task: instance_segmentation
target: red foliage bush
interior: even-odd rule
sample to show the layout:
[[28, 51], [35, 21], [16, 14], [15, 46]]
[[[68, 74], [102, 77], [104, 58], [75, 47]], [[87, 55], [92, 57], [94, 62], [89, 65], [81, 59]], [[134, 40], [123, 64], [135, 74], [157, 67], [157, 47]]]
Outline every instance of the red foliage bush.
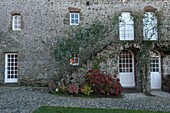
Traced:
[[86, 81], [92, 88], [96, 94], [107, 95], [105, 96], [114, 95], [121, 95], [122, 93], [122, 87], [120, 83], [120, 79], [116, 77], [118, 76], [115, 75], [114, 74], [112, 78], [111, 74], [105, 71], [100, 71], [99, 69], [97, 70], [89, 70], [86, 76], [87, 81], [86, 79]]

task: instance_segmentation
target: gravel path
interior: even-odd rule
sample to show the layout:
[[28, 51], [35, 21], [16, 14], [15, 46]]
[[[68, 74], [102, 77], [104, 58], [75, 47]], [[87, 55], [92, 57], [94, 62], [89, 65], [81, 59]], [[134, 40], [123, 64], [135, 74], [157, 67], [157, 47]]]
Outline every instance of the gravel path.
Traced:
[[43, 89], [38, 88], [22, 87], [0, 87], [0, 113], [30, 113], [32, 112], [39, 107], [45, 105], [56, 106], [75, 107], [79, 107], [100, 108], [110, 108], [129, 109], [133, 109], [138, 110], [136, 109], [147, 110], [166, 111], [170, 111], [170, 94], [168, 93], [163, 92], [159, 91], [153, 91], [153, 94], [157, 96], [145, 96], [144, 94], [140, 93], [132, 93], [124, 94], [124, 98], [90, 98], [70, 97], [65, 97], [55, 96], [51, 94], [46, 93]]

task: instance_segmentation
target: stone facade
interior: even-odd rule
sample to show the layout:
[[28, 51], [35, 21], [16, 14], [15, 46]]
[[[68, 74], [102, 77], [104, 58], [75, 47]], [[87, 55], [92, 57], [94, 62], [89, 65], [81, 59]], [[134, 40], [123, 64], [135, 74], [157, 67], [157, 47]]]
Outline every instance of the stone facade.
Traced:
[[[135, 16], [140, 16], [142, 17], [145, 10], [149, 10], [148, 6], [153, 6], [160, 15], [162, 25], [159, 33], [159, 39], [160, 43], [154, 44], [161, 55], [161, 72], [162, 78], [170, 74], [170, 59], [169, 55], [170, 51], [169, 49], [161, 49], [165, 47], [163, 46], [161, 41], [165, 42], [170, 40], [170, 31], [169, 33], [170, 25], [170, 4], [169, 0], [90, 0], [92, 1], [84, 0], [0, 0], [0, 26], [1, 24], [0, 34], [0, 83], [4, 84], [5, 74], [5, 53], [18, 53], [18, 83], [24, 83], [33, 84], [37, 81], [47, 81], [50, 79], [55, 79], [59, 78], [58, 72], [60, 68], [60, 64], [54, 60], [54, 59], [50, 54], [52, 50], [50, 48], [57, 43], [57, 39], [63, 35], [65, 31], [69, 28], [69, 13], [73, 11], [80, 12], [80, 24], [85, 25], [91, 22], [96, 19], [104, 21], [109, 17], [120, 16], [122, 11], [129, 11]], [[124, 42], [119, 41], [118, 30], [113, 38], [116, 42], [109, 46], [100, 53], [112, 56], [108, 58], [107, 63], [105, 62], [102, 66], [107, 65], [107, 70], [112, 73], [119, 73], [112, 70], [118, 70], [118, 56], [121, 50], [126, 49], [133, 51], [134, 56], [137, 56], [140, 45], [138, 47], [138, 39], [141, 39], [141, 32], [135, 32], [135, 41], [129, 45], [126, 41]], [[13, 13], [19, 13], [22, 18], [22, 27], [21, 31], [14, 31], [11, 29], [12, 17]], [[141, 75], [138, 69], [138, 58], [136, 57], [134, 59], [134, 70], [137, 70], [134, 72], [135, 78], [135, 87], [140, 90], [141, 86]], [[113, 49], [116, 51], [108, 52]]]

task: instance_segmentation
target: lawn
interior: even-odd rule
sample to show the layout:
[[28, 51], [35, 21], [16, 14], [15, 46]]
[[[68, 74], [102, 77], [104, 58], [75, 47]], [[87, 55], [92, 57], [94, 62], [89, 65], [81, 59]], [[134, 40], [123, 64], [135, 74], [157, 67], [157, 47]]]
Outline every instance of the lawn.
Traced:
[[55, 107], [47, 106], [43, 106], [39, 108], [35, 111], [32, 113], [170, 113], [170, 112], [164, 112], [156, 111], [152, 111], [136, 110], [128, 110], [112, 109], [105, 109], [89, 108], [74, 108], [66, 107], [68, 108], [64, 107]]

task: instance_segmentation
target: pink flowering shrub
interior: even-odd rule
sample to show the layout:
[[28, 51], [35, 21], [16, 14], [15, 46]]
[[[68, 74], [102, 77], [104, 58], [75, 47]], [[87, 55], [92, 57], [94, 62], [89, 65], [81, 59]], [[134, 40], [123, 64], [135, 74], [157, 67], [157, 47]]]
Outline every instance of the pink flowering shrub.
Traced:
[[85, 76], [82, 77], [85, 77], [86, 81], [83, 83], [78, 84], [76, 81], [76, 83], [72, 83], [68, 85], [65, 85], [64, 82], [61, 84], [60, 85], [56, 91], [58, 93], [66, 94], [68, 93], [74, 95], [80, 94], [87, 95], [100, 95], [109, 96], [113, 96], [117, 95], [118, 96], [122, 94], [122, 84], [121, 86], [119, 78], [117, 78], [117, 75], [112, 75], [106, 71], [102, 71], [99, 69], [95, 70], [89, 70]]
[[109, 96], [110, 95], [121, 95], [122, 93], [122, 86], [121, 86], [119, 78], [118, 79], [116, 75], [115, 74], [112, 78], [111, 74], [109, 74], [109, 73], [105, 71], [100, 71], [99, 69], [97, 70], [89, 70], [86, 76], [87, 81], [86, 81], [95, 93], [98, 94]]
[[70, 84], [68, 87], [68, 92], [71, 94], [78, 94], [79, 92], [79, 88], [78, 84]]

